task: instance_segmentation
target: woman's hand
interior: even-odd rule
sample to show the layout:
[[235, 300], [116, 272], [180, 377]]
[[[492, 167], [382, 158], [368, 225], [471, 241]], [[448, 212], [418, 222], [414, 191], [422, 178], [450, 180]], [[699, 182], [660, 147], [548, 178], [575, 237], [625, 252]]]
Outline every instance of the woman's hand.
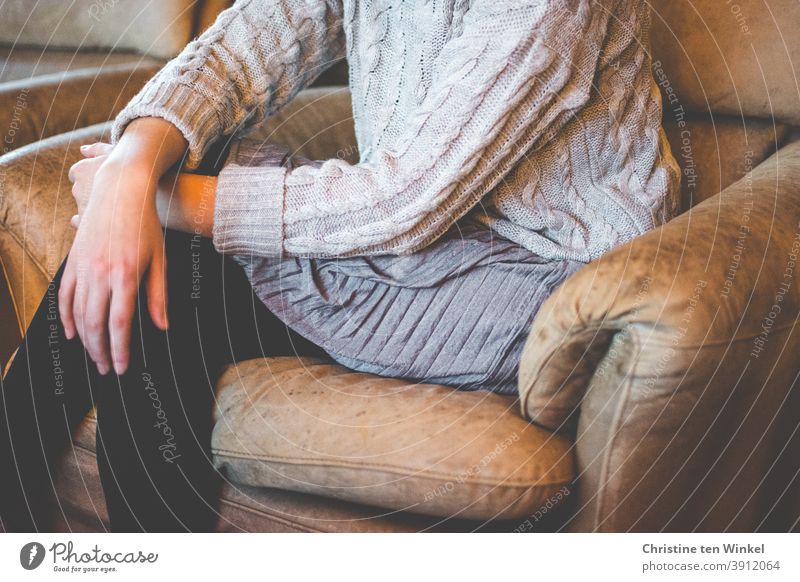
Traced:
[[86, 157], [71, 166], [68, 176], [72, 185], [72, 192], [77, 208], [77, 213], [72, 217], [70, 222], [73, 227], [77, 229], [80, 223], [80, 218], [84, 213], [90, 197], [94, 177], [101, 165], [113, 148], [112, 144], [101, 142], [81, 146], [80, 151]]
[[70, 340], [77, 334], [102, 375], [113, 369], [121, 375], [127, 369], [131, 326], [140, 281], [145, 277], [149, 314], [155, 325], [162, 329], [168, 327], [163, 236], [156, 208], [156, 195], [159, 179], [185, 152], [186, 142], [175, 127], [163, 120], [141, 119], [133, 122], [114, 149], [96, 145], [97, 156], [80, 161], [70, 171], [79, 212], [78, 230], [66, 264], [59, 292], [59, 308], [66, 335]]
[[109, 372], [113, 360], [114, 370], [121, 374], [127, 366], [129, 338], [137, 291], [143, 275], [147, 274], [146, 286], [150, 318], [160, 329], [167, 328], [164, 272], [163, 237], [154, 202], [157, 181], [149, 168], [116, 165], [108, 157], [101, 161], [89, 184], [81, 186], [83, 180], [77, 175], [76, 182], [83, 191], [91, 190], [80, 216], [80, 224], [65, 269], [59, 293], [59, 304], [67, 338], [79, 335], [84, 346], [102, 374]]
[[[159, 182], [156, 195], [156, 207], [161, 225], [171, 229], [210, 238], [212, 236], [215, 193], [217, 177], [171, 171], [165, 174]], [[93, 144], [82, 146], [80, 151], [86, 158], [71, 166], [69, 176], [73, 186], [72, 191], [77, 207], [77, 213], [71, 218], [71, 223], [77, 230], [91, 193], [91, 187], [95, 174], [114, 147], [110, 143], [98, 142]]]

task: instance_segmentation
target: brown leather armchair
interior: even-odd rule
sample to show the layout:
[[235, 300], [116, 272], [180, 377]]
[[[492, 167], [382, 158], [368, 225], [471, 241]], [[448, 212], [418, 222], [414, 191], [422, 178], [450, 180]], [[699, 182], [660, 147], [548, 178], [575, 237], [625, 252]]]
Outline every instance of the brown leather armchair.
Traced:
[[[800, 96], [796, 83], [800, 44], [790, 27], [800, 19], [800, 7], [795, 0], [740, 0], [737, 15], [711, 0], [665, 0], [654, 3], [654, 73], [664, 96], [664, 123], [684, 173], [682, 216], [585, 266], [556, 290], [535, 320], [520, 368], [520, 398], [384, 379], [349, 371], [328, 361], [291, 358], [256, 359], [228, 368], [220, 378], [213, 446], [217, 464], [228, 480], [220, 504], [219, 530], [284, 531], [426, 531], [430, 530], [581, 531], [740, 531], [797, 529], [800, 515], [800, 397], [797, 390], [800, 299], [800, 143], [791, 139], [793, 127], [800, 124]], [[107, 123], [70, 131], [68, 117], [50, 137], [20, 147], [0, 158], [0, 249], [22, 324], [29, 319], [73, 236], [68, 221], [74, 210], [65, 171], [78, 157], [77, 146], [103, 137]], [[346, 89], [310, 89], [253, 135], [281, 143], [309, 158], [352, 157], [355, 151]], [[89, 415], [59, 467], [55, 511], [60, 529], [95, 530], [108, 527], [94, 460], [94, 419]]]

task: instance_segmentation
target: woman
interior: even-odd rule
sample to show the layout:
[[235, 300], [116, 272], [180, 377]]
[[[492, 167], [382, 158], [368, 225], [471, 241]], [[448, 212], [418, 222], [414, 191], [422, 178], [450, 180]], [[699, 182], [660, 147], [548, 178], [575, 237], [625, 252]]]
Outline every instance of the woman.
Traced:
[[[354, 369], [465, 388], [514, 392], [519, 357], [530, 323], [547, 295], [582, 264], [669, 219], [675, 213], [679, 175], [660, 126], [661, 104], [647, 55], [649, 14], [642, 0], [569, 0], [401, 2], [384, 0], [241, 0], [156, 76], [116, 119], [112, 143], [90, 146], [70, 173], [79, 210], [74, 246], [54, 282], [61, 322], [48, 321], [46, 298], [4, 383], [3, 457], [5, 480], [1, 512], [10, 528], [46, 527], [35, 500], [51, 488], [48, 467], [90, 405], [98, 405], [98, 462], [114, 530], [204, 530], [214, 528], [217, 479], [209, 452], [214, 377], [223, 364], [262, 355], [327, 355]], [[275, 112], [330, 64], [347, 56], [360, 162], [302, 163], [274, 147], [237, 139], [217, 178], [170, 172], [186, 156], [184, 169], [194, 169], [218, 147]], [[58, 341], [61, 389], [48, 369], [48, 339]]]

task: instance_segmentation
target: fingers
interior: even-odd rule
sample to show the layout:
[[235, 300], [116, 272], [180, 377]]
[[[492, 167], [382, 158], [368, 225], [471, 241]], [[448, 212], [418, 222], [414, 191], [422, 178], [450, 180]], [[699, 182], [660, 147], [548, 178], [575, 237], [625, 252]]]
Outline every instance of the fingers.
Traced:
[[71, 256], [67, 258], [67, 264], [63, 273], [58, 293], [59, 307], [59, 311], [66, 338], [70, 340], [74, 338], [76, 334], [76, 329], [73, 314], [73, 301], [75, 293], [76, 280], [73, 260]]
[[87, 169], [93, 162], [87, 159], [83, 159], [76, 162], [70, 166], [68, 173], [68, 178], [71, 183], [75, 184], [78, 179], [83, 175], [84, 169]]
[[111, 370], [111, 359], [109, 343], [109, 321], [110, 287], [109, 275], [106, 271], [93, 273], [93, 280], [86, 296], [86, 301], [83, 313], [84, 332], [82, 336], [84, 346], [92, 359], [96, 363], [99, 373], [104, 375]]
[[81, 154], [88, 158], [90, 158], [109, 154], [113, 148], [111, 144], [103, 142], [95, 142], [97, 143], [81, 145], [80, 150]]
[[70, 182], [74, 184], [83, 177], [92, 177], [94, 173], [103, 162], [105, 158], [105, 154], [97, 154], [97, 155], [79, 160], [70, 166], [68, 173], [68, 178]]
[[132, 323], [138, 286], [135, 276], [118, 271], [114, 276], [113, 286], [109, 316], [109, 328], [112, 362], [116, 374], [121, 375], [125, 372], [128, 366]]
[[165, 274], [166, 264], [163, 249], [160, 249], [153, 258], [148, 271], [146, 284], [148, 303], [148, 310], [153, 323], [162, 330], [168, 329], [167, 304], [167, 286]]

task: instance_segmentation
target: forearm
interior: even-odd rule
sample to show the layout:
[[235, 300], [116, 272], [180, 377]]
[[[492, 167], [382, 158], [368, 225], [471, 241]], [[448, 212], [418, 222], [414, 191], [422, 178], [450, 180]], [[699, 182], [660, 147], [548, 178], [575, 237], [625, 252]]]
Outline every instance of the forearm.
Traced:
[[212, 234], [214, 211], [215, 192], [217, 181], [217, 177], [174, 172], [169, 172], [160, 182], [156, 198], [156, 205], [160, 221], [163, 226], [175, 230], [210, 238]]
[[187, 138], [189, 149], [186, 166], [196, 169], [212, 144], [224, 135], [230, 135], [262, 120], [279, 109], [321, 72], [344, 55], [345, 42], [342, 27], [341, 2], [273, 0], [269, 2], [238, 2], [222, 14], [215, 24], [188, 45], [180, 55], [168, 63], [117, 116], [112, 131], [112, 142], [116, 144], [133, 120], [149, 116], [168, 120]]

